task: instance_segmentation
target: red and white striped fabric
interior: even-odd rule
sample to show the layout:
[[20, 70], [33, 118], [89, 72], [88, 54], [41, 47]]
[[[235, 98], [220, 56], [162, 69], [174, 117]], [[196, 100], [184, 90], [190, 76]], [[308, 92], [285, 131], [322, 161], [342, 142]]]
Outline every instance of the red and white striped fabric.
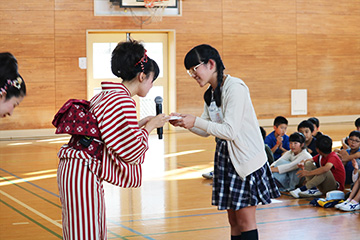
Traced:
[[63, 227], [63, 235], [64, 239], [106, 239], [106, 228], [104, 198], [103, 192], [102, 181], [106, 181], [112, 184], [122, 187], [140, 187], [142, 179], [141, 165], [144, 161], [145, 153], [148, 148], [148, 137], [149, 133], [144, 129], [139, 129], [137, 117], [135, 101], [131, 98], [129, 90], [122, 84], [107, 82], [102, 82], [102, 92], [95, 96], [90, 102], [91, 110], [96, 116], [104, 145], [103, 157], [102, 160], [93, 159], [90, 155], [82, 151], [78, 151], [66, 145], [62, 146], [58, 154], [60, 161], [58, 171], [58, 182], [60, 197], [62, 203]]

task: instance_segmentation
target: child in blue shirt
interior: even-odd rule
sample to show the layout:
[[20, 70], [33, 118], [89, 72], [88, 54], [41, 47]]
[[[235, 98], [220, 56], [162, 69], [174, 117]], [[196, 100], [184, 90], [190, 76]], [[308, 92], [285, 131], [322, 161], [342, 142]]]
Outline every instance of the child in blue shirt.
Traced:
[[285, 117], [281, 116], [277, 116], [274, 120], [274, 124], [273, 125], [274, 131], [269, 134], [265, 139], [265, 143], [270, 147], [274, 155], [274, 160], [276, 160], [280, 158], [284, 152], [288, 151], [290, 149], [289, 144], [289, 136], [286, 135], [286, 131], [288, 126], [288, 121]]

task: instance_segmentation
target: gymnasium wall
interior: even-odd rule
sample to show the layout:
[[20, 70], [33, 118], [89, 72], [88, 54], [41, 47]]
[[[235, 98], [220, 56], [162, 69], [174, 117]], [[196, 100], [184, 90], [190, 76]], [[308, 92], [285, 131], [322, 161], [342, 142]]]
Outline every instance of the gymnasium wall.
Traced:
[[197, 44], [208, 43], [217, 48], [222, 55], [227, 73], [243, 79], [249, 87], [254, 106], [259, 119], [271, 119], [278, 115], [289, 117], [300, 117], [291, 115], [291, 89], [308, 89], [308, 116], [325, 116], [360, 115], [360, 5], [358, 0], [340, 0], [336, 1], [320, 0], [184, 0], [182, 17], [164, 17], [162, 22], [139, 26], [129, 17], [106, 17], [94, 16], [93, 0], [11, 0], [0, 0], [0, 52], [9, 51], [17, 57], [20, 71], [27, 83], [28, 95], [11, 118], [0, 119], [0, 130], [31, 129], [52, 128], [51, 121], [57, 109], [69, 98], [86, 98], [86, 71], [78, 68], [78, 57], [86, 57], [86, 29], [176, 29], [176, 56], [177, 108], [178, 112], [201, 114], [203, 104], [202, 95], [205, 90], [198, 87], [197, 83], [188, 76], [183, 66], [183, 58], [187, 51]]

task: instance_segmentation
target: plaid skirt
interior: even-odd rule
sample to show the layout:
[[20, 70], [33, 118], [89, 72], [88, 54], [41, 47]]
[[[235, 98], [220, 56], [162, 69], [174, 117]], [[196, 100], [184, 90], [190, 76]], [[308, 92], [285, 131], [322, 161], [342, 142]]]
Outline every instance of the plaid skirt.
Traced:
[[267, 162], [259, 169], [249, 175], [243, 180], [238, 175], [230, 159], [227, 146], [227, 141], [219, 139], [217, 142], [214, 163], [213, 191], [212, 194], [212, 205], [218, 206], [218, 210], [225, 210], [229, 209], [238, 210], [245, 207], [258, 205], [259, 203], [266, 204], [271, 203], [271, 199], [279, 197], [280, 193], [277, 187], [269, 166]]

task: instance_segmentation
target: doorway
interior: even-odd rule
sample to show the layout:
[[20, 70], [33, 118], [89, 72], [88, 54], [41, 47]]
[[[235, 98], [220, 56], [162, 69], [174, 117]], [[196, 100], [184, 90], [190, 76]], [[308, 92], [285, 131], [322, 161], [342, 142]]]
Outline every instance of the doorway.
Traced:
[[176, 111], [176, 100], [175, 63], [176, 59], [175, 54], [175, 35], [174, 31], [155, 31], [111, 30], [107, 31], [95, 30], [87, 30], [87, 99], [90, 99], [101, 90], [101, 81], [110, 81], [119, 82], [119, 79], [111, 71], [111, 54], [118, 42], [125, 41], [129, 38], [142, 42], [147, 50], [147, 55], [158, 63], [160, 70], [159, 76], [155, 82], [153, 87], [149, 92], [146, 97], [142, 98], [137, 96], [133, 97], [136, 102], [138, 117], [139, 120], [148, 115], [156, 115], [154, 98], [160, 95], [163, 99], [163, 112], [168, 115], [170, 113]]

